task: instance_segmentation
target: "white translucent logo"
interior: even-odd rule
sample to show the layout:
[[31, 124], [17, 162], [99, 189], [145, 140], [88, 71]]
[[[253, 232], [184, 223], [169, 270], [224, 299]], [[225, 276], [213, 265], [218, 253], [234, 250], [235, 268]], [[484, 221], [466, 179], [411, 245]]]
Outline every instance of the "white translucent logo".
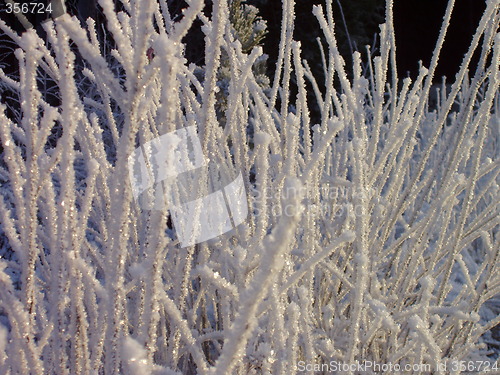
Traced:
[[191, 126], [162, 135], [136, 149], [128, 158], [129, 177], [134, 197], [142, 209], [157, 210], [169, 209], [176, 232], [182, 247], [188, 246], [209, 240], [229, 231], [243, 222], [248, 214], [246, 193], [241, 172], [234, 179], [229, 168], [207, 162], [202, 152], [201, 144], [197, 135], [195, 127]]

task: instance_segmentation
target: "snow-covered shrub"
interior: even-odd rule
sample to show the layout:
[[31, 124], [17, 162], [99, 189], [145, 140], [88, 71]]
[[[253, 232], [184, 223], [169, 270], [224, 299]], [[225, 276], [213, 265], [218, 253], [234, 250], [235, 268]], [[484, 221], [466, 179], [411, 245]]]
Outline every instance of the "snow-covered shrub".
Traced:
[[[257, 8], [251, 5], [243, 4], [241, 0], [230, 0], [228, 6], [228, 11], [229, 29], [233, 33], [233, 37], [241, 43], [241, 51], [246, 54], [251, 52], [255, 48], [260, 46], [267, 32], [267, 24], [258, 14]], [[229, 55], [222, 48], [220, 59], [221, 59], [219, 68], [216, 98], [216, 111], [218, 120], [223, 127], [226, 121], [225, 114], [227, 110], [230, 83], [232, 79], [233, 70]], [[266, 74], [268, 54], [261, 54], [252, 66], [252, 71], [257, 83], [265, 89], [270, 89], [270, 84], [269, 79]], [[205, 71], [201, 68], [199, 69], [202, 73]]]
[[[21, 117], [12, 119], [5, 105], [0, 106], [0, 138], [2, 147], [0, 217], [4, 248], [0, 266], [0, 374], [282, 374], [330, 372], [353, 374], [368, 363], [401, 368], [406, 373], [421, 374], [426, 364], [437, 374], [458, 373], [482, 366], [489, 356], [481, 336], [500, 323], [500, 316], [484, 307], [500, 293], [498, 214], [499, 66], [500, 45], [498, 1], [490, 0], [451, 89], [441, 91], [435, 111], [427, 109], [430, 90], [453, 6], [450, 1], [430, 67], [422, 67], [415, 82], [397, 76], [391, 0], [380, 36], [380, 54], [369, 61], [369, 77], [362, 76], [361, 55], [354, 53], [353, 77], [348, 77], [335, 38], [331, 3], [313, 9], [325, 36], [325, 92], [321, 92], [305, 61], [301, 60], [301, 45], [293, 40], [293, 0], [283, 0], [282, 37], [274, 81], [269, 92], [258, 83], [251, 68], [263, 53], [259, 47], [246, 54], [229, 27], [227, 2], [214, 0], [211, 20], [201, 15], [202, 0], [191, 0], [180, 21], [172, 22], [165, 1], [122, 1], [119, 13], [111, 0], [100, 0], [115, 47], [110, 54], [103, 54], [92, 19], [83, 30], [78, 20], [65, 15], [46, 25], [47, 43], [31, 30], [18, 37], [0, 20], [0, 27], [19, 45], [20, 80], [0, 75], [2, 85], [19, 94]], [[245, 223], [214, 240], [181, 249], [166, 210], [144, 210], [134, 201], [128, 175], [128, 158], [135, 149], [157, 137], [187, 126], [197, 127], [204, 155], [224, 172], [242, 171], [251, 210]], [[198, 15], [204, 24], [206, 55], [204, 79], [200, 82], [184, 58], [182, 39]], [[229, 57], [231, 75], [224, 126], [217, 123], [216, 108], [217, 75], [223, 50]], [[48, 77], [57, 84], [60, 103], [57, 107], [44, 100], [41, 77]], [[306, 90], [314, 90], [322, 122], [311, 124]], [[207, 176], [182, 194], [208, 193]], [[85, 84], [75, 79], [75, 61], [83, 59]], [[470, 64], [473, 53], [481, 55], [476, 68]], [[296, 83], [298, 95], [292, 97], [291, 82]], [[156, 56], [147, 58], [150, 47]]]

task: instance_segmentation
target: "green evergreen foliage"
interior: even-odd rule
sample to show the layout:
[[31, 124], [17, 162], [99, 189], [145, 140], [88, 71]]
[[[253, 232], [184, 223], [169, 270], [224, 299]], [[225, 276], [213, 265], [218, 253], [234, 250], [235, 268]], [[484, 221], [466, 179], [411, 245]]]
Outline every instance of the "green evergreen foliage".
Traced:
[[238, 39], [242, 45], [242, 50], [244, 53], [248, 53], [255, 47], [260, 45], [267, 33], [267, 24], [259, 14], [259, 10], [255, 6], [246, 4], [240, 0], [232, 0], [229, 5], [229, 20], [233, 29], [234, 29], [236, 39]]
[[[245, 0], [233, 0], [229, 2], [229, 20], [233, 33], [234, 38], [241, 43], [242, 53], [249, 54], [254, 47], [259, 47], [263, 41], [267, 33], [267, 23], [259, 14], [259, 9], [252, 5], [245, 4]], [[223, 126], [226, 121], [227, 100], [229, 93], [229, 87], [231, 76], [231, 71], [229, 58], [226, 52], [222, 50], [221, 63], [218, 74], [218, 86], [219, 90], [216, 95], [216, 108], [218, 119]], [[267, 55], [263, 55], [252, 65], [252, 70], [257, 82], [262, 88], [267, 89], [270, 87], [270, 81], [267, 75]]]

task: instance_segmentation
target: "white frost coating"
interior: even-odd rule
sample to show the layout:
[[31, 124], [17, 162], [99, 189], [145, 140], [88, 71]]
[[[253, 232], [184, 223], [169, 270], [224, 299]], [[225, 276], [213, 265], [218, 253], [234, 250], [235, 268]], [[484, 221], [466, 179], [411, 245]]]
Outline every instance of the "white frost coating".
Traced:
[[180, 129], [160, 136], [138, 148], [128, 157], [129, 176], [135, 199], [138, 199], [139, 195], [156, 183], [158, 183], [170, 177], [176, 177], [180, 174], [206, 165], [196, 131], [195, 127], [191, 126], [186, 128]]
[[[263, 62], [261, 45], [246, 54], [230, 20], [228, 1], [213, 1], [213, 14], [202, 14], [203, 0], [190, 0], [180, 17], [169, 16], [169, 1], [99, 1], [107, 20], [88, 21], [86, 28], [68, 14], [43, 24], [48, 40], [40, 39], [34, 29], [19, 36], [0, 19], [0, 28], [13, 42], [20, 73], [9, 77], [0, 69], [0, 85], [10, 99], [0, 106], [0, 374], [212, 375], [253, 374], [288, 375], [316, 372], [299, 368], [299, 364], [351, 363], [355, 361], [432, 366], [431, 372], [445, 375], [436, 365], [461, 360], [489, 360], [486, 352], [498, 346], [491, 331], [498, 324], [500, 253], [498, 244], [500, 71], [499, 2], [489, 0], [457, 75], [435, 86], [433, 80], [454, 4], [450, 0], [430, 67], [421, 67], [416, 77], [400, 79], [397, 73], [392, 0], [387, 1], [386, 18], [375, 50], [341, 57], [335, 33], [338, 16], [331, 0], [313, 10], [326, 39], [319, 39], [324, 77], [314, 77], [299, 42], [294, 41], [294, 0], [283, 0], [281, 39], [271, 87], [254, 69]], [[195, 20], [200, 19], [205, 37], [205, 60], [188, 66], [184, 37]], [[249, 30], [260, 31], [265, 24], [256, 21]], [[476, 67], [469, 65], [475, 55], [480, 60]]]
[[8, 345], [8, 333], [7, 329], [4, 325], [0, 323], [0, 364], [2, 364], [5, 360], [5, 352]]
[[428, 349], [430, 355], [435, 364], [437, 364], [441, 357], [441, 350], [439, 346], [436, 342], [433, 336], [426, 325], [419, 316], [413, 316], [408, 321], [410, 328], [416, 332], [421, 341]]
[[235, 227], [244, 222], [248, 215], [248, 207], [246, 203], [246, 192], [243, 179], [241, 173], [240, 173], [236, 179], [226, 186], [224, 188], [225, 197], [227, 201], [228, 208]]
[[[190, 126], [165, 134], [150, 141], [135, 150], [128, 158], [128, 170], [134, 197], [137, 201], [141, 194], [154, 186], [154, 208], [158, 210], [169, 209], [172, 216], [172, 220], [182, 247], [190, 246], [217, 237], [242, 223], [248, 215], [248, 209], [246, 199], [246, 193], [241, 172], [236, 179], [221, 189], [205, 196], [185, 202], [177, 196], [176, 179], [186, 172], [198, 170], [207, 164], [202, 152], [202, 147], [194, 126]], [[189, 183], [196, 185], [204, 177], [203, 170], [193, 179], [189, 179]], [[181, 188], [189, 188], [194, 189], [193, 185], [187, 186], [180, 183]], [[140, 206], [146, 209], [152, 206], [142, 204], [138, 201]]]
[[174, 134], [170, 133], [162, 135], [143, 145], [145, 156], [153, 174], [154, 182], [160, 182], [164, 180], [168, 177], [175, 176], [189, 169], [184, 166], [184, 161], [189, 161], [188, 155], [182, 155], [182, 143], [186, 144], [187, 142], [182, 133], [174, 132]]
[[197, 243], [202, 242], [215, 237], [228, 231], [232, 228], [230, 218], [226, 206], [223, 193], [218, 191], [201, 198], [197, 199], [181, 205], [172, 206], [171, 209], [173, 221], [175, 227], [182, 247], [190, 246]]
[[255, 134], [254, 140], [256, 145], [260, 145], [264, 147], [268, 145], [272, 140], [272, 138], [269, 134], [262, 132], [258, 132], [260, 133]]
[[130, 337], [126, 337], [123, 344], [123, 363], [125, 367], [125, 375], [150, 375], [152, 369], [150, 363], [148, 363], [146, 351], [142, 345], [134, 339]]
[[135, 199], [138, 199], [141, 193], [154, 185], [154, 181], [151, 175], [142, 151], [139, 147], [129, 156], [128, 167], [130, 181]]
[[284, 254], [291, 239], [290, 235], [294, 231], [300, 217], [300, 213], [301, 209], [300, 204], [302, 185], [298, 179], [288, 179], [286, 182], [286, 187], [289, 191], [293, 191], [287, 201], [292, 207], [292, 212], [290, 216], [283, 216], [272, 234], [268, 235], [263, 244], [263, 250], [265, 250], [260, 268], [252, 279], [248, 287], [242, 290], [240, 302], [241, 308], [239, 313], [231, 327], [227, 335], [227, 342], [217, 362], [214, 370], [214, 374], [221, 375], [231, 373], [238, 361], [241, 361], [244, 348], [258, 322], [255, 315], [259, 304], [266, 295], [267, 289], [277, 276], [284, 264], [279, 260]]

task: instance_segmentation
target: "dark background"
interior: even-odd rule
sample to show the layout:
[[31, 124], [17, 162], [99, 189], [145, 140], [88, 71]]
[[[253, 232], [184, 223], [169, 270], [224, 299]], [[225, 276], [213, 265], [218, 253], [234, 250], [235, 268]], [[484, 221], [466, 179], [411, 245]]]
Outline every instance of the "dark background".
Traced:
[[[444, 0], [394, 0], [394, 20], [396, 35], [398, 73], [400, 77], [410, 76], [414, 79], [417, 75], [420, 61], [428, 68], [448, 1]], [[379, 30], [379, 25], [385, 21], [385, 0], [333, 0], [333, 7], [335, 22], [335, 30], [340, 51], [346, 62], [346, 70], [350, 74], [351, 58], [351, 50], [358, 50], [366, 57], [366, 45], [370, 45], [373, 53], [377, 54], [379, 40], [375, 37]], [[467, 50], [485, 7], [485, 0], [456, 0], [451, 23], [445, 41], [434, 80], [437, 84], [441, 82], [442, 76], [446, 76], [448, 82], [453, 82], [463, 57]], [[300, 41], [302, 46], [302, 57], [307, 60], [318, 83], [320, 90], [324, 91], [324, 79], [320, 51], [315, 38], [321, 37], [324, 49], [328, 48], [312, 11], [313, 5], [322, 5], [325, 9], [325, 0], [295, 0], [295, 23], [294, 38]], [[265, 52], [269, 57], [267, 64], [267, 73], [272, 83], [277, 58], [281, 24], [281, 15], [282, 0], [247, 0], [246, 3], [258, 7], [260, 16], [267, 22], [268, 33], [262, 43]], [[201, 30], [201, 21], [197, 20], [185, 39], [187, 60], [200, 66], [204, 66], [204, 36]], [[89, 17], [95, 18], [97, 24], [106, 24], [97, 0], [67, 0], [65, 3], [69, 14], [77, 16], [82, 23]], [[18, 77], [18, 63], [14, 55], [15, 45], [0, 29], [0, 68], [11, 77]], [[13, 119], [20, 117], [15, 111], [18, 106], [19, 99], [16, 92], [0, 87], [0, 102], [7, 104], [7, 116]], [[0, 17], [19, 33], [23, 32], [24, 28], [13, 14], [6, 14], [5, 0], [0, 0]], [[315, 100], [313, 90], [307, 89], [312, 124], [320, 122], [320, 112]], [[178, 21], [182, 16], [182, 9], [188, 5], [182, 0], [167, 0], [173, 19]], [[45, 100], [56, 106], [60, 103], [56, 86], [44, 92]], [[30, 21], [42, 37], [44, 32], [41, 26], [44, 16], [28, 16]], [[99, 26], [97, 28], [101, 38], [106, 38], [108, 49], [112, 47], [112, 37]], [[211, 15], [212, 0], [205, 0], [206, 5], [204, 11], [207, 16]], [[84, 65], [84, 60], [77, 54], [77, 65]], [[296, 96], [296, 88], [292, 81], [291, 90], [292, 97]], [[350, 36], [351, 45], [348, 43], [347, 32]], [[346, 21], [341, 17], [342, 12]]]
[[[394, 0], [394, 23], [396, 34], [397, 60], [399, 75], [415, 78], [418, 72], [420, 60], [428, 67], [438, 37], [448, 0]], [[385, 21], [385, 0], [334, 0], [333, 4], [337, 38], [342, 55], [349, 61], [350, 51], [346, 30], [350, 36], [353, 49], [365, 53], [365, 46], [369, 44], [376, 53], [378, 39], [374, 39], [379, 30], [379, 25]], [[463, 57], [468, 48], [485, 8], [485, 0], [456, 0], [450, 23], [434, 80], [440, 82], [442, 76], [447, 76], [450, 81], [458, 71]], [[312, 5], [322, 5], [325, 9], [325, 0], [296, 0], [295, 5], [296, 20], [294, 37], [301, 42], [304, 56], [316, 74], [322, 75], [321, 60], [316, 38], [322, 36], [317, 20], [312, 14]], [[246, 2], [259, 8], [260, 14], [267, 22], [268, 34], [264, 41], [264, 50], [269, 56], [269, 70], [271, 75], [277, 58], [281, 24], [281, 12], [282, 2], [278, 0], [249, 0]], [[188, 57], [192, 61], [202, 65], [203, 57], [203, 42], [198, 32], [194, 31], [188, 36], [192, 48], [188, 49]], [[181, 1], [172, 1], [173, 13], [179, 12], [185, 4]], [[211, 9], [209, 0], [204, 12], [210, 15]], [[344, 24], [339, 5], [340, 2], [345, 19]]]
[[[446, 6], [448, 0], [394, 0], [394, 17], [396, 33], [398, 69], [400, 76], [415, 76], [418, 71], [418, 61], [422, 60], [425, 66], [429, 66], [430, 60], [439, 31]], [[334, 0], [334, 15], [336, 22], [336, 31], [341, 51], [349, 64], [350, 48], [346, 36], [346, 28], [351, 38], [353, 49], [365, 53], [365, 44], [374, 45], [374, 37], [378, 30], [378, 25], [384, 21], [385, 0]], [[444, 74], [451, 80], [458, 70], [463, 56], [466, 52], [485, 7], [485, 0], [456, 0], [451, 24], [435, 77], [439, 82]], [[314, 4], [324, 4], [324, 0], [296, 0], [295, 10], [296, 16], [295, 38], [302, 42], [303, 54], [317, 75], [322, 75], [320, 54], [315, 38], [321, 35], [317, 21], [311, 12]], [[267, 21], [268, 33], [264, 41], [264, 50], [270, 56], [268, 68], [271, 76], [276, 61], [281, 23], [281, 10], [282, 2], [278, 0], [248, 0], [247, 3], [259, 7], [261, 17]], [[88, 16], [103, 20], [95, 0], [70, 0], [66, 2], [69, 14], [77, 15], [82, 21]], [[194, 28], [186, 40], [188, 47], [187, 54], [190, 61], [203, 65], [203, 39], [199, 28]], [[10, 40], [0, 30], [0, 66], [8, 72], [15, 70], [17, 64], [12, 52], [14, 48]], [[5, 14], [5, 0], [0, 0], [0, 17], [19, 32], [23, 32], [23, 28], [14, 16]], [[168, 0], [173, 15], [180, 17], [180, 11], [187, 5], [181, 0]], [[36, 25], [39, 32], [43, 32], [39, 26], [41, 20], [29, 17], [31, 22]], [[211, 0], [206, 0], [205, 13], [211, 14]], [[345, 25], [340, 15], [339, 2], [345, 15]]]
[[[438, 37], [448, 0], [394, 0], [394, 19], [396, 38], [398, 73], [402, 76], [408, 75], [415, 77], [418, 72], [418, 61], [422, 59], [424, 66], [429, 66], [433, 50]], [[451, 23], [448, 31], [435, 77], [440, 81], [440, 77], [445, 75], [451, 79], [457, 73], [464, 54], [466, 53], [485, 7], [485, 0], [456, 0]], [[340, 0], [352, 41], [360, 52], [364, 53], [366, 44], [373, 45], [374, 36], [379, 30], [378, 24], [385, 22], [385, 1], [377, 0]], [[319, 57], [315, 38], [321, 35], [316, 19], [311, 13], [313, 4], [325, 4], [320, 0], [296, 0], [296, 25], [295, 38], [301, 41], [306, 58]], [[262, 17], [267, 20], [269, 33], [264, 45], [265, 52], [269, 54], [272, 62], [276, 59], [280, 28], [281, 10], [281, 1], [268, 0], [250, 2], [259, 7]], [[334, 6], [334, 16], [336, 23], [336, 31], [343, 56], [348, 57], [349, 51], [344, 24], [341, 18], [337, 2], [333, 0]]]

